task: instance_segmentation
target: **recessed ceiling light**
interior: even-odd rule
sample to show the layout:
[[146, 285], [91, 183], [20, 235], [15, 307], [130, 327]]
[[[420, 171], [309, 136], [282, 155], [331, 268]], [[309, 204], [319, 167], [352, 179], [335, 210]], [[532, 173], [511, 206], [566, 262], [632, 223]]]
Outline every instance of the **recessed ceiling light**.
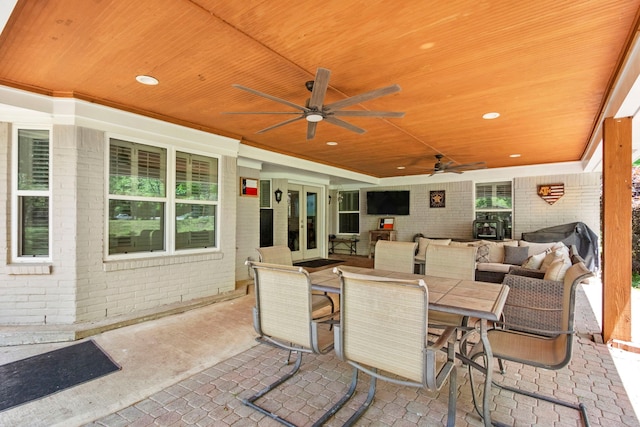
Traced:
[[159, 81], [155, 78], [151, 76], [145, 75], [140, 75], [136, 76], [136, 79], [139, 83], [147, 85], [158, 85]]
[[397, 169], [400, 170], [404, 170], [405, 168], [405, 166], [398, 166]]
[[510, 154], [509, 157], [513, 158], [517, 158], [521, 157], [521, 154]]
[[332, 141], [330, 141], [325, 144], [327, 145], [334, 146], [338, 145], [338, 142]]
[[500, 114], [497, 112], [490, 112], [483, 115], [482, 118], [488, 120], [496, 119], [496, 118], [500, 117]]

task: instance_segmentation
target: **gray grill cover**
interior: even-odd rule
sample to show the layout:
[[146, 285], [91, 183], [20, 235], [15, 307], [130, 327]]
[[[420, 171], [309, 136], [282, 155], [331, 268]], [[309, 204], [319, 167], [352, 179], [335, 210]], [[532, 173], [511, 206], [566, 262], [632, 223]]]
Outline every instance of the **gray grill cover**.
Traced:
[[575, 245], [578, 252], [585, 261], [586, 267], [593, 271], [599, 270], [599, 254], [598, 237], [587, 225], [581, 222], [576, 222], [542, 229], [532, 232], [526, 233], [522, 233], [522, 240], [539, 243], [562, 241], [566, 246]]

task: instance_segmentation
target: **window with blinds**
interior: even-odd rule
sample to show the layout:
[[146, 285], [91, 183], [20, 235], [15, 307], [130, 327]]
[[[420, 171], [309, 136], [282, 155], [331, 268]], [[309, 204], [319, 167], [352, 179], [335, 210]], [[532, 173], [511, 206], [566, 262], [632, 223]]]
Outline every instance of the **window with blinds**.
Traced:
[[338, 191], [337, 195], [338, 201], [338, 234], [359, 234], [359, 219], [360, 215], [359, 202], [360, 195], [358, 190], [353, 191]]
[[15, 194], [15, 204], [18, 210], [17, 215], [18, 219], [16, 233], [17, 251], [13, 254], [19, 258], [34, 258], [49, 257], [50, 251], [50, 203], [51, 199], [50, 188], [50, 131], [42, 129], [17, 129], [17, 175], [16, 179], [17, 187]]
[[272, 193], [271, 190], [271, 180], [259, 180], [259, 201], [261, 209], [269, 209], [272, 207], [271, 198]]
[[[187, 249], [204, 249], [217, 247], [216, 229], [219, 192], [219, 159], [175, 150], [175, 164], [170, 168], [167, 150], [159, 147], [111, 138], [109, 149], [109, 232], [108, 255], [114, 255], [149, 252], [171, 253]], [[175, 184], [175, 191], [166, 191], [168, 181]], [[171, 213], [171, 218], [167, 218], [167, 212]]]
[[161, 251], [165, 251], [165, 208], [167, 201], [166, 189], [167, 175], [167, 149], [110, 138], [109, 155], [108, 250], [108, 255]]
[[216, 247], [216, 228], [215, 230], [218, 198], [218, 159], [210, 157], [181, 152], [177, 152], [175, 168], [176, 183], [175, 196], [176, 200], [175, 207], [175, 228], [176, 232], [175, 239], [175, 249], [178, 250]]
[[497, 220], [499, 219], [503, 221], [503, 228], [505, 231], [505, 238], [511, 238], [513, 202], [512, 193], [512, 183], [508, 181], [506, 182], [482, 183], [477, 183], [475, 187], [476, 191], [475, 202], [476, 219], [481, 220], [488, 219]]

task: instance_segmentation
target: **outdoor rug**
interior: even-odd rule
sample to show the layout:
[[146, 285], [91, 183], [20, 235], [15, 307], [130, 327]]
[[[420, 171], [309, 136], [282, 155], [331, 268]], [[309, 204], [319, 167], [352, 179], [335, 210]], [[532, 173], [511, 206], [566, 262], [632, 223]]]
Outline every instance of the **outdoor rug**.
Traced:
[[119, 365], [115, 364], [93, 341], [89, 340], [84, 342], [6, 364], [0, 366], [0, 411], [32, 401], [88, 381], [121, 369]]
[[315, 259], [313, 260], [303, 261], [294, 263], [295, 267], [296, 266], [307, 268], [316, 268], [343, 262], [345, 262], [341, 260], [329, 259]]

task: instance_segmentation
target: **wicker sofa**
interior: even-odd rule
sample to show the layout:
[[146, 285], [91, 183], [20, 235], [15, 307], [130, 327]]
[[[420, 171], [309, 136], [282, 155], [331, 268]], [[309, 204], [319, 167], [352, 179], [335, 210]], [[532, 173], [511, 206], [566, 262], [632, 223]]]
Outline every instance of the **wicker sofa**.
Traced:
[[535, 270], [542, 270], [543, 276], [550, 264], [561, 256], [565, 261], [565, 272], [570, 266], [571, 248], [567, 248], [562, 242], [536, 243], [519, 240], [491, 241], [480, 240], [474, 241], [454, 241], [450, 239], [432, 239], [418, 236], [414, 240], [418, 242], [418, 246], [415, 261], [417, 271], [423, 271], [426, 259], [426, 248], [433, 245], [459, 246], [466, 247], [471, 246], [476, 247], [475, 280], [496, 283], [502, 283], [506, 274], [512, 270], [526, 266]]

